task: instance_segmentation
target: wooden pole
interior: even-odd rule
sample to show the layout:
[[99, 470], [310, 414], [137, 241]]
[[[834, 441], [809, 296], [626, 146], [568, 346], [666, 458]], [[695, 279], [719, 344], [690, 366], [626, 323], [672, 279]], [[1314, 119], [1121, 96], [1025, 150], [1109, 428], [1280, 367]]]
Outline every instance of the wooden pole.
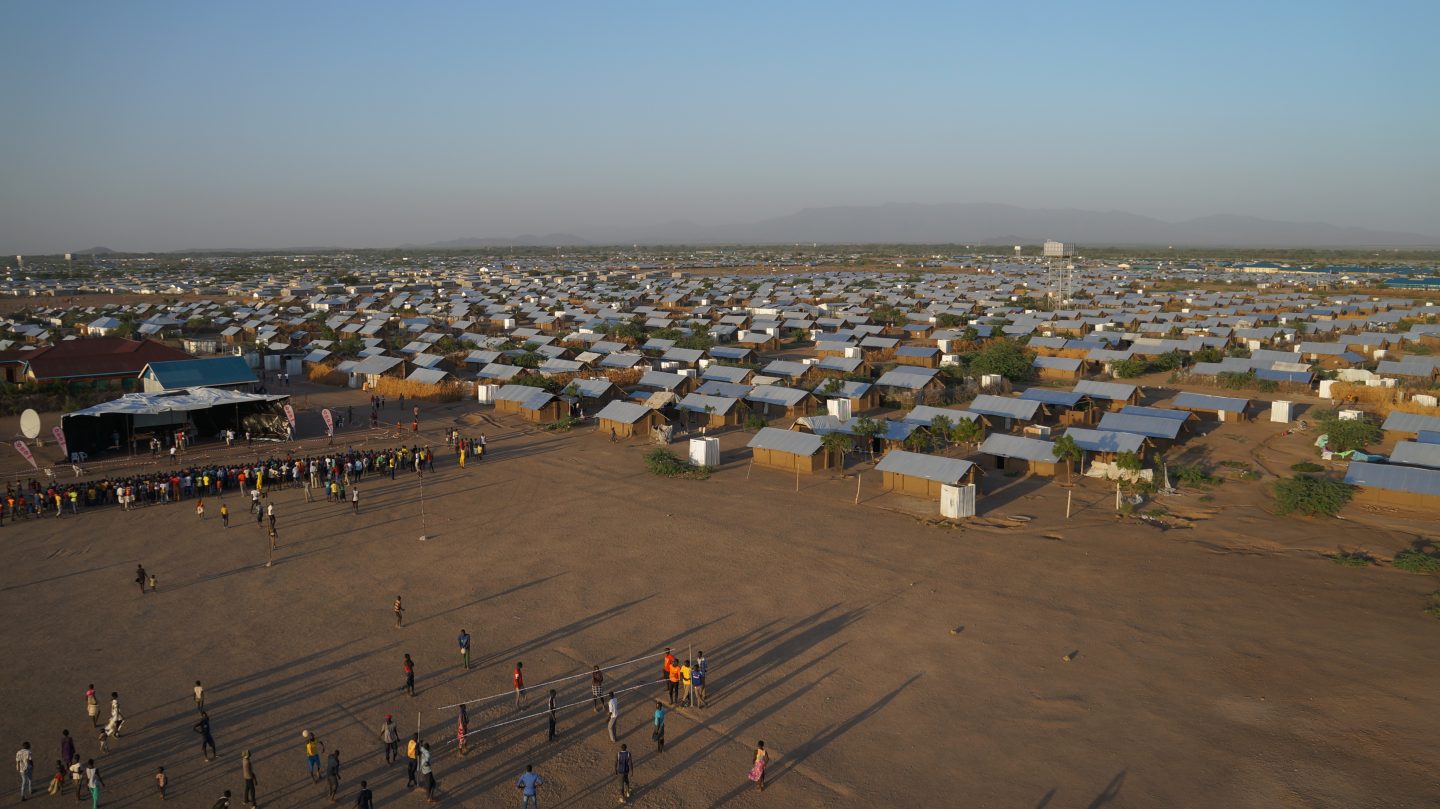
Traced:
[[1071, 515], [1071, 505], [1073, 497], [1073, 490], [1067, 490], [1066, 520], [1068, 520]]
[[800, 471], [797, 463], [795, 471], [795, 491], [798, 493], [800, 490]]
[[1121, 486], [1119, 481], [1117, 479], [1116, 486], [1116, 492], [1115, 509], [1118, 513], [1120, 511], [1121, 503]]
[[860, 500], [861, 488], [861, 480], [862, 472], [857, 471], [856, 477], [857, 483], [856, 492], [854, 500], [854, 504], [858, 504]]

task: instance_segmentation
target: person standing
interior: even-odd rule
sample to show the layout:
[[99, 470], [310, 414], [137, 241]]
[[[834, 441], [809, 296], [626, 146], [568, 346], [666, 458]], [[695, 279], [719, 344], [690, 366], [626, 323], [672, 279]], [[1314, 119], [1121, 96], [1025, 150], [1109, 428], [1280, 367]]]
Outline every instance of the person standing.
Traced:
[[669, 705], [674, 708], [678, 702], [681, 676], [681, 666], [678, 660], [672, 663], [669, 667], [668, 676], [668, 689]]
[[25, 801], [33, 792], [32, 784], [34, 765], [30, 742], [25, 740], [15, 755], [16, 769], [20, 779], [20, 786], [21, 800]]
[[553, 741], [557, 736], [557, 693], [555, 689], [550, 689], [548, 697], [547, 712], [548, 710], [548, 732], [547, 741]]
[[84, 781], [84, 767], [78, 755], [71, 760], [69, 767], [70, 777], [75, 790], [77, 803], [84, 801], [87, 791]]
[[460, 707], [460, 715], [455, 721], [455, 748], [462, 756], [469, 752], [465, 747], [465, 733], [470, 730], [470, 713], [465, 710], [463, 703]]
[[147, 577], [146, 572], [142, 565], [137, 564], [136, 578], [135, 579], [143, 596], [145, 594]]
[[242, 754], [243, 802], [254, 807], [257, 803], [257, 792], [258, 780], [256, 776], [250, 751], [246, 750]]
[[395, 598], [392, 609], [395, 617], [395, 627], [400, 628], [403, 624], [403, 615], [404, 609], [401, 596], [397, 595]]
[[98, 702], [94, 685], [90, 684], [87, 689], [86, 694], [86, 710], [88, 715], [92, 721], [92, 727], [99, 727], [98, 717], [99, 713]]
[[692, 681], [693, 675], [693, 668], [690, 660], [686, 659], [679, 665], [680, 675], [680, 697], [679, 702], [682, 707], [687, 706], [691, 703], [691, 699], [693, 687]]
[[466, 630], [462, 628], [458, 636], [457, 640], [462, 661], [463, 668], [467, 670], [470, 668], [470, 653], [471, 637]]
[[413, 660], [407, 652], [404, 656], [403, 666], [405, 674], [405, 684], [402, 690], [413, 698], [415, 695], [414, 681], [415, 683], [414, 666]]
[[663, 753], [665, 741], [665, 720], [666, 714], [664, 706], [661, 702], [657, 701], [652, 721], [652, 739], [656, 742], [657, 748], [657, 753]]
[[353, 513], [358, 516], [359, 510], [359, 504], [360, 500], [358, 486], [353, 486], [351, 492], [351, 501]]
[[525, 689], [522, 671], [523, 662], [517, 662], [513, 674], [513, 683], [515, 695], [515, 702], [516, 710], [522, 710], [525, 693]]
[[67, 765], [76, 757], [76, 750], [73, 738], [70, 735], [68, 729], [62, 731], [62, 737], [60, 745], [60, 758], [61, 762]]
[[193, 689], [195, 703], [197, 711], [204, 713], [204, 690], [200, 680], [196, 680]]
[[619, 707], [618, 698], [612, 690], [608, 696], [608, 709], [609, 717], [607, 723], [607, 730], [611, 741], [614, 742], [618, 741], [617, 730], [619, 715]]
[[632, 769], [632, 758], [627, 746], [622, 744], [615, 763], [615, 773], [618, 777], [620, 782], [620, 795], [622, 804], [630, 797], [630, 776]]
[[313, 782], [318, 782], [321, 774], [320, 754], [324, 751], [324, 744], [311, 732], [307, 730], [302, 734], [306, 740], [305, 749], [308, 770]]
[[112, 692], [111, 715], [109, 722], [111, 729], [110, 735], [119, 738], [119, 732], [124, 722], [124, 718], [120, 708], [118, 692]]
[[229, 512], [227, 504], [222, 503], [219, 510], [219, 514], [222, 520], [222, 527], [227, 530], [229, 526]]
[[[667, 684], [667, 689], [674, 689], [670, 686], [672, 669], [676, 662], [676, 658], [672, 653], [671, 647], [666, 647], [662, 663], [662, 678]], [[674, 700], [674, 690], [667, 690], [669, 700], [673, 706]]]
[[331, 802], [336, 802], [339, 788], [341, 771], [340, 752], [338, 748], [330, 753], [327, 763], [326, 776], [327, 776], [328, 796]]
[[591, 690], [592, 694], [592, 710], [597, 713], [601, 713], [604, 709], [602, 699], [602, 689], [604, 678], [599, 666], [592, 666]]
[[758, 790], [763, 791], [765, 787], [765, 771], [768, 764], [768, 754], [765, 749], [765, 744], [763, 740], [757, 742], [757, 748], [755, 752], [753, 764], [748, 776], [749, 780], [753, 782], [757, 785]]
[[398, 757], [398, 732], [392, 716], [387, 714], [379, 734], [382, 742], [384, 755], [387, 765], [392, 764]]
[[527, 764], [526, 770], [519, 778], [516, 784], [522, 795], [522, 809], [539, 809], [538, 796], [538, 788], [544, 784], [543, 779], [535, 773], [531, 764]]
[[424, 775], [427, 803], [432, 804], [437, 803], [434, 793], [437, 785], [434, 774], [430, 750], [428, 743], [421, 743], [419, 754], [419, 765], [420, 775]]
[[373, 793], [368, 787], [368, 782], [363, 779], [360, 783], [360, 789], [357, 795], [355, 809], [374, 809], [373, 797]]
[[272, 500], [266, 507], [270, 530], [274, 530], [276, 527], [276, 519], [275, 506]]
[[412, 788], [417, 786], [417, 778], [416, 780], [419, 749], [418, 734], [413, 734], [407, 745], [407, 779], [406, 788]]
[[693, 686], [692, 697], [699, 708], [704, 708], [706, 699], [706, 681], [708, 664], [703, 651], [697, 652], [697, 657], [692, 668], [692, 676]]
[[168, 777], [165, 772], [164, 767], [157, 767], [155, 775], [156, 788], [162, 802], [166, 799], [166, 791], [168, 784]]
[[[202, 754], [207, 762], [218, 756], [211, 731], [210, 721], [207, 713], [202, 710], [199, 721], [194, 725], [193, 730], [202, 735]], [[207, 748], [209, 751], [208, 755], [206, 752]]]

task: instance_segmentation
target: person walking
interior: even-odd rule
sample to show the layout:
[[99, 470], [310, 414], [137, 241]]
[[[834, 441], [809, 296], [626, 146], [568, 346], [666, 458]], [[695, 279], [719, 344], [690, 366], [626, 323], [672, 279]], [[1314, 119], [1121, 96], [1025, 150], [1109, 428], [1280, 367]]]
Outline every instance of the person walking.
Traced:
[[387, 714], [380, 730], [379, 738], [382, 742], [384, 755], [387, 765], [392, 764], [398, 757], [398, 732], [392, 716]]
[[602, 698], [602, 689], [604, 678], [599, 666], [593, 666], [591, 678], [592, 710], [597, 713], [601, 713], [604, 710]]
[[276, 520], [275, 505], [272, 500], [266, 507], [267, 515], [270, 529], [273, 530], [276, 528]]
[[51, 779], [47, 790], [49, 795], [57, 795], [62, 791], [65, 779], [66, 769], [62, 761], [57, 759], [55, 763], [55, 772]]
[[421, 743], [419, 754], [419, 766], [420, 774], [424, 777], [427, 803], [433, 804], [438, 802], [434, 795], [437, 784], [433, 771], [433, 767], [430, 750], [428, 743]]
[[392, 609], [395, 617], [395, 627], [400, 628], [403, 624], [403, 617], [404, 609], [401, 596], [397, 595], [395, 598]]
[[632, 758], [627, 746], [622, 744], [615, 763], [615, 773], [618, 777], [620, 782], [620, 803], [625, 803], [630, 796], [631, 789], [630, 782], [630, 776], [632, 769]]
[[467, 754], [466, 743], [466, 739], [468, 728], [468, 714], [465, 704], [460, 704], [458, 710], [457, 727], [456, 732], [457, 752], [462, 756]]
[[257, 792], [258, 780], [256, 776], [250, 750], [245, 750], [242, 755], [243, 802], [248, 805], [253, 806], [257, 805]]
[[415, 683], [414, 666], [413, 660], [407, 652], [404, 656], [403, 666], [405, 674], [405, 684], [402, 690], [413, 698], [415, 695], [414, 681]]
[[[193, 727], [194, 731], [202, 735], [202, 754], [207, 762], [218, 756], [211, 731], [210, 721], [207, 713], [202, 710], [200, 714], [200, 719]], [[209, 750], [209, 755], [204, 751]]]
[[219, 514], [222, 520], [222, 527], [228, 530], [229, 524], [229, 512], [227, 504], [222, 503], [219, 510]]
[[324, 749], [324, 744], [311, 732], [307, 730], [302, 735], [306, 740], [304, 747], [307, 761], [307, 768], [313, 782], [318, 782], [321, 775], [321, 767], [320, 756]]
[[462, 627], [457, 639], [459, 650], [462, 660], [462, 667], [467, 670], [470, 668], [470, 653], [471, 637], [466, 630]]
[[407, 745], [407, 777], [406, 788], [413, 788], [417, 786], [417, 769], [419, 749], [418, 734], [413, 734]]
[[110, 735], [118, 738], [120, 734], [119, 732], [125, 721], [122, 713], [120, 707], [118, 692], [112, 692], [111, 710], [111, 714], [109, 722], [110, 731]]
[[547, 712], [548, 710], [548, 732], [547, 741], [553, 741], [557, 736], [557, 693], [555, 689], [550, 689], [548, 697]]
[[353, 513], [357, 516], [359, 513], [359, 507], [360, 499], [358, 486], [354, 486], [351, 491], [351, 501]]
[[328, 758], [326, 772], [328, 791], [328, 796], [331, 802], [336, 802], [339, 788], [341, 772], [340, 752], [338, 748], [331, 752]]
[[373, 794], [369, 787], [367, 781], [363, 780], [360, 783], [360, 789], [357, 795], [355, 809], [374, 809]]
[[615, 692], [611, 691], [608, 696], [608, 711], [609, 717], [607, 723], [607, 731], [612, 742], [618, 741], [617, 728], [620, 710], [618, 700]]
[[142, 565], [137, 564], [136, 576], [135, 580], [143, 596], [145, 594], [147, 577], [146, 572]]
[[168, 777], [165, 772], [164, 767], [157, 767], [155, 775], [156, 788], [162, 802], [166, 799], [166, 792], [168, 785]]
[[515, 695], [515, 706], [517, 711], [523, 709], [525, 689], [522, 671], [523, 662], [517, 662], [513, 674], [513, 684]]
[[661, 702], [657, 701], [652, 721], [652, 740], [656, 741], [657, 749], [657, 753], [663, 753], [665, 741], [665, 722], [666, 714], [664, 706]]
[[25, 801], [33, 792], [32, 784], [34, 765], [30, 742], [25, 740], [15, 755], [16, 769], [20, 779], [20, 787], [21, 801]]
[[222, 796], [212, 805], [211, 809], [231, 809], [232, 805], [232, 794], [230, 790], [224, 790]]
[[516, 785], [522, 794], [522, 809], [539, 809], [538, 796], [538, 788], [544, 784], [543, 779], [535, 773], [532, 764], [527, 764], [526, 770], [517, 780]]
[[200, 680], [196, 680], [193, 689], [195, 703], [197, 711], [204, 713], [204, 690]]
[[84, 767], [78, 755], [71, 759], [69, 767], [70, 777], [75, 790], [77, 803], [85, 801], [87, 790], [84, 780]]
[[88, 759], [85, 769], [86, 782], [89, 789], [92, 805], [92, 809], [99, 809], [101, 789], [103, 785], [103, 780], [93, 759]]
[[758, 790], [763, 791], [765, 787], [765, 772], [768, 765], [769, 756], [765, 749], [765, 741], [757, 741], [757, 746], [752, 767], [748, 775], [749, 780], [755, 783]]

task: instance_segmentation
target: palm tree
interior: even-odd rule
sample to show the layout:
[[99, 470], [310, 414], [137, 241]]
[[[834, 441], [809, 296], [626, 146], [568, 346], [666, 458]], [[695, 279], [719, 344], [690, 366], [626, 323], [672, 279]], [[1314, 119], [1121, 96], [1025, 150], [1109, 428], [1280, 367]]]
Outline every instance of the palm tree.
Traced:
[[1079, 461], [1083, 458], [1083, 453], [1072, 437], [1068, 435], [1063, 435], [1053, 443], [1052, 454], [1059, 460], [1065, 462], [1067, 471], [1067, 484], [1073, 482], [1072, 463]]

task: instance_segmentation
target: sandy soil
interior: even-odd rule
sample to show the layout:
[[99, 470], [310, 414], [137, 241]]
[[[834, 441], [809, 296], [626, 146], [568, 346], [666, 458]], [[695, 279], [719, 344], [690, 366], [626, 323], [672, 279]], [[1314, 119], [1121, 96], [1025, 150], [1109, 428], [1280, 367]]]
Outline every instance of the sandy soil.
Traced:
[[[1430, 523], [1408, 514], [1373, 523], [1276, 519], [1265, 511], [1264, 481], [1238, 481], [1168, 499], [1172, 531], [1113, 516], [1113, 489], [1082, 480], [1067, 522], [1059, 482], [1005, 480], [981, 504], [983, 516], [957, 529], [931, 520], [934, 504], [880, 492], [876, 474], [840, 475], [801, 479], [748, 466], [743, 432], [722, 436], [725, 463], [709, 481], [659, 480], [645, 472], [640, 444], [613, 445], [590, 431], [548, 434], [466, 404], [426, 410], [429, 435], [452, 425], [488, 434], [492, 450], [484, 462], [461, 471], [447, 454], [422, 489], [413, 476], [362, 482], [363, 514], [278, 491], [280, 558], [266, 570], [264, 537], [234, 496], [229, 531], [184, 504], [9, 524], [0, 529], [1, 603], [13, 668], [1, 686], [0, 738], [34, 743], [39, 782], [51, 772], [61, 728], [85, 729], [84, 687], [121, 692], [129, 724], [106, 755], [85, 735], [79, 749], [100, 762], [107, 806], [153, 805], [151, 773], [165, 765], [176, 807], [208, 807], [223, 788], [240, 794], [240, 751], [252, 749], [264, 807], [316, 806], [325, 791], [306, 776], [299, 732], [312, 729], [344, 758], [343, 801], [367, 778], [385, 807], [405, 794], [403, 766], [386, 767], [375, 735], [386, 712], [433, 743], [444, 805], [486, 808], [517, 800], [513, 781], [529, 762], [544, 776], [547, 808], [614, 804], [613, 747], [588, 705], [561, 713], [559, 740], [546, 743], [543, 717], [477, 733], [484, 724], [516, 717], [508, 695], [473, 710], [470, 755], [453, 754], [454, 713], [438, 706], [508, 691], [512, 663], [522, 659], [531, 684], [658, 652], [665, 646], [705, 649], [711, 665], [711, 706], [671, 712], [666, 752], [656, 755], [645, 725], [658, 685], [623, 695], [622, 736], [637, 756], [635, 805], [654, 807], [762, 806], [1271, 807], [1434, 806], [1440, 623], [1419, 611], [1436, 578], [1334, 565], [1315, 550], [1357, 541], [1396, 551]], [[1268, 422], [1201, 438], [1218, 459], [1262, 456], [1265, 466], [1284, 463], [1300, 435], [1257, 444]], [[220, 759], [202, 761], [189, 687], [204, 680]], [[773, 752], [769, 790], [756, 794], [744, 776], [757, 738]], [[609, 684], [625, 687], [654, 679], [660, 667], [649, 662], [612, 671]], [[476, 669], [461, 671], [453, 640], [463, 626], [475, 637]], [[159, 593], [141, 596], [131, 580], [137, 561], [159, 576]], [[417, 661], [419, 696], [401, 694], [403, 653]], [[583, 677], [561, 684], [561, 703], [588, 699]], [[408, 605], [406, 628], [393, 629], [389, 603], [398, 592]], [[309, 411], [328, 403], [364, 397], [339, 391], [310, 397]]]

